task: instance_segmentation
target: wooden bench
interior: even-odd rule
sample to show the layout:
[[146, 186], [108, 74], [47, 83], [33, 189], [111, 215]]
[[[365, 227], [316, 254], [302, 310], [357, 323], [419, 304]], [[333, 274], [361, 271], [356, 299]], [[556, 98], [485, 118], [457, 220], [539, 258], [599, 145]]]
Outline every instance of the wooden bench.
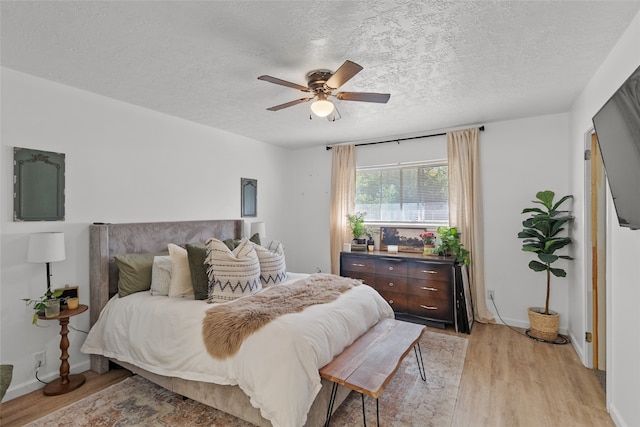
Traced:
[[366, 426], [364, 399], [365, 394], [376, 399], [376, 418], [379, 426], [379, 412], [378, 399], [408, 353], [413, 347], [415, 352], [421, 379], [426, 382], [426, 377], [419, 341], [424, 331], [425, 326], [392, 319], [383, 319], [358, 339], [319, 371], [322, 378], [330, 380], [333, 384], [325, 426], [329, 426], [338, 385], [343, 385], [361, 394], [362, 400], [364, 425]]

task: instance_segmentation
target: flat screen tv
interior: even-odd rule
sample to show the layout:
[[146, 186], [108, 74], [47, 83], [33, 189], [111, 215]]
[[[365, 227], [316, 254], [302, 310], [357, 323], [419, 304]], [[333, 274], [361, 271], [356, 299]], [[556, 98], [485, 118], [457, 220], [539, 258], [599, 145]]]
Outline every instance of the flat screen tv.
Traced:
[[593, 118], [593, 122], [603, 160], [604, 165], [620, 226], [635, 229], [640, 229], [640, 65], [596, 114]]

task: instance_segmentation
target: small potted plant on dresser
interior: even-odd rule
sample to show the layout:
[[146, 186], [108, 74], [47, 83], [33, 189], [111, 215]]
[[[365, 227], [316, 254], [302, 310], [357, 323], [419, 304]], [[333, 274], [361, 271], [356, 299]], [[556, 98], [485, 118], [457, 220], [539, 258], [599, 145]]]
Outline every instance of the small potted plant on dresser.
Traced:
[[456, 227], [451, 227], [441, 226], [437, 228], [438, 245], [435, 251], [442, 256], [454, 256], [458, 262], [468, 265], [470, 264], [470, 252], [465, 248], [460, 240], [460, 233]]
[[566, 270], [551, 266], [560, 259], [570, 260], [574, 259], [567, 255], [556, 255], [557, 251], [572, 243], [571, 238], [559, 235], [564, 229], [564, 225], [574, 218], [565, 211], [558, 208], [573, 195], [563, 196], [559, 201], [554, 202], [555, 192], [548, 190], [538, 192], [533, 203], [543, 206], [523, 209], [522, 213], [532, 214], [522, 222], [524, 229], [518, 233], [518, 238], [524, 239], [522, 243], [522, 251], [536, 253], [536, 259], [529, 262], [528, 266], [533, 272], [546, 272], [546, 298], [544, 307], [529, 307], [528, 312], [530, 326], [529, 335], [540, 340], [553, 342], [557, 340], [559, 328], [559, 313], [549, 310], [551, 275], [558, 277], [566, 277]]
[[347, 215], [347, 219], [349, 224], [349, 227], [353, 236], [353, 241], [352, 250], [366, 250], [366, 245], [367, 241], [366, 236], [367, 229], [364, 223], [364, 216], [367, 214], [363, 212], [355, 212], [357, 213]]

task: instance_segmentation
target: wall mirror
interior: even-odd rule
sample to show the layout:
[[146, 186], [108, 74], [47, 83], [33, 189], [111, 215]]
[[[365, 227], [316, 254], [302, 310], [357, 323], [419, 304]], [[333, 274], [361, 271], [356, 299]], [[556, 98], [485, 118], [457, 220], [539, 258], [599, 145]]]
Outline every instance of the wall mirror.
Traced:
[[14, 147], [14, 221], [63, 221], [65, 217], [65, 154], [45, 151]]
[[241, 217], [257, 217], [257, 180], [255, 179], [241, 178]]

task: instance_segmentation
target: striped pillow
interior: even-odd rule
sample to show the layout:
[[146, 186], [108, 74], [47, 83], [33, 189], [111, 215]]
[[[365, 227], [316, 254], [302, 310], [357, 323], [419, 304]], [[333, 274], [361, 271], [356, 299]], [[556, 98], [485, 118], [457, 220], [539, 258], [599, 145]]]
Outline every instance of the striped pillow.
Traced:
[[262, 289], [260, 278], [260, 264], [255, 250], [252, 243], [245, 239], [240, 242], [236, 248], [232, 251], [220, 240], [212, 238], [206, 241], [207, 256], [205, 262], [207, 266], [208, 284], [208, 303], [227, 302], [243, 296], [256, 293]]
[[287, 278], [285, 258], [283, 247], [281, 243], [273, 240], [268, 249], [258, 245], [254, 245], [260, 264], [260, 278], [263, 287], [266, 287], [284, 282]]

